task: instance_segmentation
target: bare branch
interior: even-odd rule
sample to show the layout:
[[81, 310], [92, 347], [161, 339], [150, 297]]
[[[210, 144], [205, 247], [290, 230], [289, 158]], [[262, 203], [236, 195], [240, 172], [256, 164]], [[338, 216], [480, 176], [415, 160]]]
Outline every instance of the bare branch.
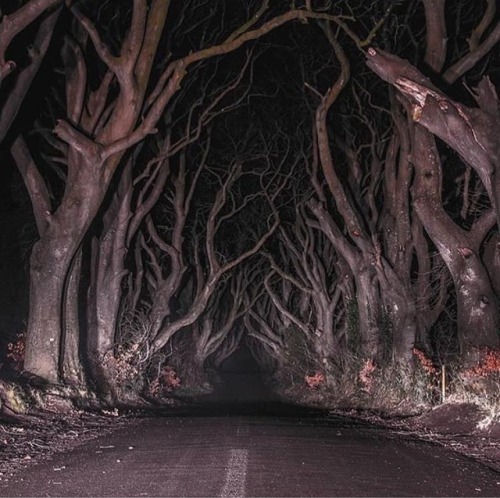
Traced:
[[66, 69], [66, 106], [69, 119], [75, 124], [80, 122], [81, 116], [83, 111], [86, 94], [87, 72], [83, 54], [81, 48], [74, 40], [69, 37], [65, 37], [65, 41], [62, 54]]
[[[58, 4], [62, 0], [30, 0], [12, 14], [3, 17], [0, 26], [0, 81], [15, 67], [15, 63], [9, 61], [5, 62], [5, 54], [13, 38], [28, 26], [45, 11]], [[12, 65], [11, 69], [3, 67], [7, 65]]]
[[51, 215], [51, 207], [49, 194], [44, 180], [37, 167], [26, 143], [23, 137], [19, 135], [12, 144], [11, 151], [17, 166], [22, 176], [27, 189], [30, 196], [33, 207], [33, 211], [40, 236], [44, 234]]
[[[29, 53], [31, 59], [29, 64], [19, 72], [15, 84], [9, 93], [8, 98], [1, 109], [0, 116], [0, 143], [3, 141], [13, 122], [30, 87], [33, 80], [39, 69], [50, 43], [55, 25], [60, 13], [60, 9], [57, 9], [45, 18], [41, 23]], [[9, 72], [15, 69], [15, 64], [11, 61], [6, 64], [6, 71]], [[0, 85], [4, 75], [2, 75], [2, 65], [1, 61], [2, 53], [0, 47]], [[6, 18], [4, 17], [0, 26], [0, 39]]]
[[265, 288], [271, 299], [274, 305], [279, 311], [283, 315], [286, 317], [300, 329], [304, 334], [307, 338], [310, 335], [311, 331], [309, 326], [303, 322], [287, 309], [274, 291], [269, 281], [274, 274], [274, 270], [265, 277], [264, 282]]
[[481, 39], [486, 31], [490, 26], [494, 20], [496, 12], [496, 0], [486, 0], [487, 4], [486, 9], [480, 22], [474, 29], [471, 34], [468, 40], [469, 48], [471, 52], [477, 49], [480, 43]]
[[426, 18], [426, 52], [424, 60], [433, 70], [439, 73], [444, 64], [446, 56], [447, 37], [445, 13], [445, 0], [423, 0]]
[[113, 56], [111, 52], [99, 34], [97, 29], [90, 19], [86, 16], [77, 8], [75, 0], [66, 0], [66, 4], [76, 18], [89, 35], [93, 43], [95, 50], [101, 59], [118, 77], [121, 70], [121, 62], [119, 57]]
[[444, 72], [442, 76], [444, 80], [450, 84], [454, 82], [469, 70], [476, 65], [478, 61], [491, 51], [496, 44], [500, 41], [500, 22], [498, 22], [493, 29], [482, 43], [472, 50]]
[[255, 25], [261, 18], [264, 13], [265, 13], [269, 6], [269, 0], [263, 0], [262, 4], [254, 15], [244, 24], [235, 30], [225, 41], [225, 43], [229, 43], [236, 39]]
[[105, 159], [104, 154], [104, 147], [100, 144], [96, 143], [77, 130], [67, 122], [62, 120], [58, 120], [54, 129], [54, 134], [69, 145], [80, 154], [83, 155], [91, 156], [100, 163], [103, 163]]

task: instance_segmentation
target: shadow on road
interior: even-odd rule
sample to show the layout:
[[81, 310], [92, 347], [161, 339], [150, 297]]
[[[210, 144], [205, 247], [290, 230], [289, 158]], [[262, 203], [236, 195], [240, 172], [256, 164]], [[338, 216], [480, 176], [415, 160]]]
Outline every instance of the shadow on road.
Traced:
[[268, 386], [265, 381], [265, 376], [249, 349], [243, 346], [224, 362], [218, 370], [219, 381], [213, 393], [196, 399], [190, 411], [190, 415], [209, 416], [251, 416], [284, 417], [317, 417], [326, 414], [322, 410], [281, 402]]
[[328, 417], [328, 411], [310, 407], [283, 402], [278, 400], [256, 401], [246, 402], [224, 401], [208, 397], [187, 400], [185, 405], [181, 407], [171, 408], [161, 408], [144, 413], [145, 416], [174, 417], [187, 417], [191, 418], [196, 417], [254, 417], [259, 418], [263, 417], [299, 419], [316, 419]]
[[328, 415], [328, 411], [316, 408], [281, 401], [265, 383], [261, 373], [256, 371], [250, 373], [246, 372], [227, 371], [220, 373], [220, 381], [212, 394], [187, 399], [183, 398], [185, 405], [181, 408], [161, 410], [161, 416], [215, 417], [247, 416], [262, 417], [295, 418], [320, 418]]
[[266, 377], [251, 352], [246, 346], [242, 346], [217, 369], [217, 380], [214, 393], [189, 398], [182, 396], [182, 406], [154, 411], [153, 415], [165, 416], [210, 417], [253, 416], [258, 417], [298, 418], [324, 418], [328, 415], [328, 411], [281, 401], [265, 382]]

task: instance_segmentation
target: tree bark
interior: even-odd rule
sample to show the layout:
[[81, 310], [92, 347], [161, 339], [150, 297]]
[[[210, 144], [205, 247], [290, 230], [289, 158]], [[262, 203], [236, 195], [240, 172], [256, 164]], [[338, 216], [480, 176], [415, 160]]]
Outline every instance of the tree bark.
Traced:
[[375, 264], [373, 256], [369, 251], [363, 252], [349, 243], [321, 204], [317, 202], [310, 202], [310, 208], [318, 220], [319, 226], [346, 262], [353, 276], [354, 281], [357, 306], [357, 313], [359, 321], [359, 331], [361, 339], [361, 352], [364, 357], [371, 358], [377, 358], [380, 354], [380, 345], [382, 314], [382, 305]]
[[46, 11], [61, 2], [61, 0], [30, 0], [10, 15], [5, 15], [0, 23], [0, 86], [6, 77], [16, 70], [17, 64], [12, 60], [6, 60], [6, 53], [10, 45], [14, 38], [38, 18]]
[[368, 52], [368, 66], [383, 79], [397, 88], [411, 103], [411, 118], [418, 123], [412, 126], [412, 161], [415, 168], [416, 176], [413, 192], [413, 202], [419, 218], [450, 271], [456, 289], [457, 309], [457, 324], [463, 357], [467, 361], [473, 361], [478, 348], [499, 346], [498, 328], [499, 318], [498, 303], [486, 270], [479, 257], [480, 246], [490, 226], [491, 212], [484, 212], [481, 217], [468, 232], [457, 226], [444, 210], [441, 199], [441, 163], [432, 132], [450, 145], [476, 170], [483, 183], [498, 216], [498, 140], [492, 138], [492, 130], [498, 127], [498, 108], [493, 112], [487, 111], [492, 101], [497, 103], [498, 99], [490, 83], [483, 80], [476, 96], [480, 109], [470, 109], [450, 99], [435, 87], [406, 60], [372, 47]]
[[[59, 17], [61, 9], [57, 9], [46, 17], [41, 23], [34, 41], [30, 49], [30, 64], [18, 72], [16, 81], [6, 100], [0, 103], [0, 143], [2, 143], [10, 129], [16, 117], [27, 94], [33, 80], [38, 72], [51, 41], [55, 26]], [[39, 3], [41, 8], [49, 8], [58, 3], [60, 0], [46, 0]], [[5, 45], [6, 40], [2, 40], [3, 36], [0, 35], [0, 65], [5, 64], [1, 52]], [[7, 15], [0, 24], [0, 33], [5, 30], [5, 23], [11, 22]], [[26, 21], [30, 20], [32, 16], [27, 16]], [[15, 62], [9, 61], [8, 66]], [[31, 4], [38, 3], [32, 1]], [[0, 75], [0, 85], [2, 79]]]
[[[104, 194], [103, 189], [104, 182], [100, 182], [92, 189], [82, 189], [79, 184], [70, 185], [58, 210], [48, 220], [48, 225], [41, 238], [34, 246], [31, 258], [30, 277], [30, 313], [28, 325], [25, 370], [50, 382], [57, 382], [58, 376], [59, 355], [61, 344], [62, 324], [61, 320], [63, 309], [64, 290], [73, 259], [88, 228], [100, 205], [100, 200]], [[86, 184], [91, 185], [101, 174], [98, 159], [81, 164], [79, 174], [83, 177], [90, 174], [94, 178]]]
[[80, 345], [81, 336], [80, 329], [81, 327], [80, 291], [82, 264], [82, 250], [80, 247], [73, 261], [68, 279], [66, 292], [63, 298], [63, 331], [61, 348], [62, 352], [60, 372], [61, 378], [66, 385], [73, 386], [81, 386], [85, 385], [84, 371], [82, 367]]
[[492, 235], [490, 239], [485, 244], [483, 256], [483, 261], [485, 266], [488, 270], [491, 282], [498, 299], [500, 300], [500, 234], [497, 233]]
[[46, 236], [43, 244], [37, 243], [33, 249], [30, 261], [30, 304], [26, 343], [24, 366], [25, 371], [50, 383], [57, 383], [59, 379], [59, 356], [60, 350], [62, 305], [64, 284], [72, 257], [71, 251], [73, 244], [71, 239], [64, 240]]
[[413, 195], [414, 204], [418, 215], [427, 232], [439, 251], [452, 276], [455, 285], [457, 304], [457, 325], [464, 358], [473, 357], [475, 349], [485, 347], [497, 347], [500, 343], [498, 331], [499, 318], [498, 302], [490, 282], [488, 274], [478, 254], [482, 239], [474, 233], [474, 226], [468, 233], [454, 224], [443, 209], [440, 197], [441, 187], [440, 161], [434, 139], [427, 131], [417, 124], [414, 131], [414, 143], [412, 155], [416, 173], [416, 179]]

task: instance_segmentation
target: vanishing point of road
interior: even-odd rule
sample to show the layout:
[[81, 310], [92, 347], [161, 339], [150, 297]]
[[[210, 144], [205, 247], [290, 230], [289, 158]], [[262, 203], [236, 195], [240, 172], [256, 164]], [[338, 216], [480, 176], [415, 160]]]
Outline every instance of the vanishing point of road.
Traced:
[[420, 442], [401, 436], [389, 435], [382, 429], [353, 422], [347, 419], [327, 417], [322, 413], [270, 403], [259, 407], [217, 405], [210, 409], [135, 419], [128, 427], [89, 442], [68, 452], [56, 454], [50, 459], [23, 470], [10, 481], [0, 487], [0, 496], [84, 496], [137, 497], [160, 496], [169, 497], [320, 496], [500, 496], [500, 475], [486, 466], [437, 446]]

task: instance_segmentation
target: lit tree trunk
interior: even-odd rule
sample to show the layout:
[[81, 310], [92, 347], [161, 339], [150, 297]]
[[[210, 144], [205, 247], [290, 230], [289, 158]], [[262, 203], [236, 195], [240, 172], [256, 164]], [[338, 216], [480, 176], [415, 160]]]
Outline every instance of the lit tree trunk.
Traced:
[[[58, 383], [59, 361], [62, 305], [64, 284], [72, 255], [68, 255], [69, 244], [66, 240], [66, 250], [62, 253], [60, 238], [56, 243], [50, 244], [50, 240], [45, 239], [44, 247], [38, 245], [33, 248], [31, 259], [30, 282], [30, 305], [24, 367], [27, 372], [51, 383]], [[50, 271], [46, 265], [47, 260], [51, 262]], [[55, 250], [59, 251], [57, 257], [54, 255]]]
[[[296, 220], [294, 224], [281, 229], [281, 265], [277, 264], [274, 258], [269, 255], [272, 270], [280, 276], [282, 292], [278, 295], [279, 290], [271, 289], [269, 277], [265, 279], [265, 286], [280, 315], [286, 329], [288, 324], [293, 323], [307, 336], [316, 354], [318, 362], [327, 367], [338, 352], [338, 346], [341, 336], [334, 327], [334, 319], [342, 294], [338, 282], [336, 267], [337, 254], [335, 248], [321, 231], [313, 228], [302, 207], [297, 207], [296, 212]], [[292, 289], [284, 285], [284, 281], [293, 287], [295, 296], [300, 295], [291, 302]]]
[[488, 270], [491, 282], [498, 299], [500, 299], [500, 234], [498, 233], [492, 235], [490, 239], [486, 242], [483, 257], [484, 265]]
[[80, 311], [80, 291], [82, 264], [82, 249], [80, 248], [75, 257], [70, 272], [64, 300], [64, 319], [62, 349], [61, 376], [64, 383], [71, 386], [81, 386], [85, 384], [84, 371], [82, 367], [80, 345], [81, 337], [80, 330], [81, 326], [80, 321], [81, 316]]
[[152, 161], [156, 167], [149, 168], [140, 176], [146, 178], [145, 183], [134, 202], [136, 208], [132, 211], [132, 201], [135, 182], [132, 178], [133, 155], [128, 161], [122, 172], [118, 188], [103, 219], [102, 235], [93, 245], [93, 266], [91, 287], [92, 291], [91, 296], [93, 302], [91, 307], [88, 342], [87, 346], [94, 378], [103, 392], [107, 389], [110, 395], [117, 392], [116, 386], [113, 386], [114, 381], [107, 371], [107, 362], [114, 357], [117, 340], [118, 320], [120, 307], [123, 303], [123, 279], [126, 274], [125, 263], [129, 245], [144, 218], [156, 202], [162, 191], [169, 173], [168, 164], [164, 161]]
[[[385, 80], [394, 85], [413, 102], [412, 119], [422, 124], [415, 124], [412, 134], [412, 159], [416, 173], [413, 200], [418, 215], [427, 232], [437, 247], [453, 278], [457, 296], [458, 324], [464, 359], [474, 360], [474, 350], [486, 346], [494, 347], [499, 344], [498, 327], [499, 319], [498, 304], [487, 273], [479, 257], [480, 246], [486, 235], [495, 223], [496, 203], [492, 179], [492, 143], [487, 140], [491, 129], [474, 128], [471, 124], [479, 122], [472, 119], [477, 114], [452, 101], [439, 91], [408, 62], [379, 50], [368, 49], [368, 65]], [[454, 223], [444, 210], [441, 199], [441, 163], [434, 138], [424, 126], [450, 144], [468, 161], [476, 160], [474, 165], [492, 201], [493, 209], [484, 212], [469, 231], [463, 230]], [[484, 98], [490, 87], [484, 87], [479, 94], [480, 105], [486, 105]]]
[[488, 274], [479, 256], [479, 248], [487, 232], [495, 223], [494, 211], [490, 209], [475, 223], [472, 229], [467, 232], [455, 225], [445, 212], [440, 199], [441, 185], [440, 161], [433, 137], [420, 127], [416, 127], [413, 152], [416, 172], [416, 182], [414, 188], [414, 202], [418, 215], [430, 237], [436, 245], [451, 274], [455, 285], [457, 304], [457, 322], [462, 352], [466, 358], [475, 348], [494, 347], [500, 344], [498, 332], [499, 317], [498, 302], [490, 282]]
[[359, 331], [361, 339], [361, 351], [364, 357], [375, 358], [380, 354], [380, 343], [382, 318], [381, 299], [376, 270], [372, 256], [369, 252], [364, 258], [362, 252], [352, 245], [349, 242], [336, 225], [331, 217], [319, 202], [310, 202], [311, 210], [318, 220], [318, 226], [325, 234], [344, 259], [352, 272], [355, 285], [355, 296], [357, 304], [357, 312], [359, 323]]
[[[60, 216], [56, 213], [52, 216], [49, 194], [45, 183], [38, 170], [22, 137], [18, 137], [14, 142], [11, 150], [23, 177], [32, 201], [35, 218], [41, 238], [34, 246], [31, 257], [30, 278], [30, 308], [25, 360], [25, 370], [41, 378], [54, 383], [58, 381], [60, 361], [63, 303], [66, 298], [65, 288], [74, 289], [76, 282], [67, 280], [73, 257], [79, 246], [74, 237], [78, 230], [78, 223], [70, 224], [70, 230], [60, 231]], [[75, 203], [80, 201], [76, 195], [68, 205], [67, 216], [75, 217]], [[69, 306], [75, 306], [72, 301]]]
[[[0, 144], [10, 129], [48, 48], [59, 13], [58, 9], [49, 15], [41, 22], [34, 40], [31, 60], [17, 75], [16, 82], [12, 85], [5, 101], [0, 102]], [[32, 23], [49, 9], [58, 4], [60, 0], [31, 0], [9, 15], [4, 17], [0, 23], [0, 87], [6, 78], [18, 69], [15, 60], [6, 60], [6, 54], [13, 40]], [[40, 236], [46, 227], [44, 211], [50, 206], [47, 190], [42, 178], [37, 171], [25, 144], [20, 142], [20, 138], [13, 144], [13, 155], [24, 179], [31, 198], [37, 197], [33, 202], [34, 211]], [[45, 317], [44, 304], [36, 305], [30, 301], [30, 322], [32, 321], [31, 314], [37, 315], [32, 319], [45, 321], [48, 328], [45, 337], [34, 338], [44, 359], [33, 374], [52, 382], [58, 381], [59, 354], [58, 325], [49, 317]], [[30, 296], [36, 295], [36, 289], [41, 285], [48, 293], [48, 300], [60, 300], [62, 295], [53, 283], [57, 281], [59, 270], [57, 266], [46, 275], [42, 268], [40, 258], [44, 256], [40, 253], [34, 258], [38, 266], [34, 273], [37, 280], [30, 283]], [[28, 347], [25, 356], [30, 358], [31, 363], [35, 361], [35, 347]], [[58, 263], [64, 267], [64, 256], [62, 254]], [[46, 277], [47, 283], [43, 282]]]
[[[369, 118], [359, 111], [359, 118], [365, 123], [371, 137], [367, 145], [370, 149], [370, 163], [364, 177], [358, 154], [352, 145], [342, 144], [349, 166], [350, 176], [354, 177], [350, 184], [350, 190], [356, 197], [356, 203], [360, 206], [364, 206], [365, 224], [370, 230], [372, 247], [367, 241], [361, 246], [367, 262], [366, 269], [372, 272], [372, 277], [363, 282], [363, 276], [357, 284], [363, 289], [369, 289], [372, 280], [371, 296], [379, 296], [381, 309], [378, 318], [384, 325], [379, 332], [385, 337], [382, 341], [386, 346], [383, 352], [385, 360], [395, 360], [410, 368], [412, 364], [413, 348], [417, 331], [416, 300], [411, 284], [412, 243], [409, 199], [412, 168], [408, 160], [409, 152], [409, 138], [396, 106], [393, 106], [393, 115], [400, 116], [399, 122], [387, 147], [380, 143], [380, 135]], [[355, 261], [358, 255], [354, 254], [350, 259]], [[364, 320], [368, 319], [361, 312], [360, 317]], [[385, 152], [385, 159], [383, 163], [380, 158]], [[360, 183], [366, 186], [361, 193]], [[363, 295], [359, 301], [367, 302]], [[377, 292], [377, 284], [380, 288]]]
[[423, 226], [415, 212], [414, 220], [412, 222], [412, 234], [415, 250], [416, 259], [418, 267], [418, 272], [414, 286], [415, 290], [415, 294], [419, 297], [417, 310], [418, 334], [418, 339], [419, 345], [427, 351], [431, 351], [431, 346], [428, 333], [437, 321], [444, 310], [449, 296], [449, 288], [452, 284], [448, 269], [440, 257], [441, 256], [431, 257], [428, 238], [425, 235]]
[[[69, 120], [96, 137], [93, 141], [68, 122], [59, 121], [55, 129], [56, 135], [70, 147], [67, 154], [68, 166], [68, 176], [66, 189], [62, 200], [56, 211], [48, 217], [47, 228], [33, 248], [31, 263], [30, 317], [28, 325], [25, 370], [54, 383], [57, 379], [57, 368], [61, 339], [61, 320], [63, 292], [72, 260], [100, 207], [123, 152], [146, 136], [151, 131], [152, 123], [145, 118], [138, 129], [133, 130], [142, 105], [154, 53], [161, 34], [161, 27], [166, 17], [168, 6], [151, 8], [149, 21], [159, 23], [148, 43], [133, 45], [135, 38], [147, 28], [147, 6], [138, 2], [135, 6], [130, 30], [124, 40], [123, 55], [120, 59], [113, 59], [91, 22], [72, 6], [73, 12], [88, 32], [100, 57], [111, 69], [103, 78], [101, 86], [91, 93], [85, 107], [87, 75], [83, 54], [79, 45], [70, 41], [64, 46], [63, 57], [70, 70], [68, 74], [66, 93]], [[110, 116], [105, 123], [99, 123], [110, 88], [112, 73], [119, 82], [120, 90]], [[166, 94], [166, 100], [176, 91], [175, 83]], [[136, 78], [136, 72], [140, 69], [140, 74]], [[95, 133], [96, 127], [100, 127], [99, 132]]]
[[[372, 358], [377, 357], [380, 352], [381, 299], [376, 278], [376, 271], [372, 256], [374, 249], [369, 235], [365, 230], [359, 214], [348, 198], [346, 191], [335, 169], [330, 144], [327, 121], [328, 112], [347, 83], [350, 77], [350, 66], [343, 50], [331, 33], [327, 30], [327, 36], [341, 65], [341, 73], [337, 79], [324, 96], [316, 111], [315, 122], [319, 160], [325, 179], [336, 206], [345, 226], [348, 236], [344, 235], [333, 219], [326, 211], [324, 206], [319, 203], [311, 202], [311, 209], [318, 219], [319, 226], [325, 233], [331, 242], [348, 264], [353, 275], [356, 286], [356, 295], [361, 336], [362, 340], [362, 353], [366, 356]], [[316, 188], [319, 198], [324, 200], [324, 194]]]
[[[92, 248], [97, 253], [92, 256], [95, 263], [93, 274], [96, 281], [91, 283], [93, 291], [92, 296], [95, 301], [92, 307], [95, 316], [90, 317], [89, 337], [87, 346], [89, 360], [92, 364], [92, 371], [96, 382], [101, 385], [101, 389], [108, 388], [114, 383], [106, 370], [105, 362], [114, 356], [114, 349], [116, 345], [116, 334], [118, 317], [122, 296], [122, 280], [126, 273], [125, 268], [127, 224], [130, 217], [130, 201], [132, 194], [130, 188], [120, 189], [117, 193], [104, 221], [104, 231], [100, 240]], [[125, 178], [129, 172], [127, 167], [123, 173]], [[114, 207], [118, 212], [114, 213]]]
[[384, 199], [382, 214], [378, 222], [381, 234], [381, 247], [376, 246], [376, 267], [388, 319], [392, 341], [392, 359], [403, 364], [408, 368], [412, 366], [413, 351], [417, 335], [418, 325], [417, 308], [414, 290], [412, 286], [412, 259], [414, 247], [411, 226], [410, 186], [413, 169], [409, 160], [410, 142], [404, 118], [401, 114], [398, 105], [393, 101], [392, 111], [396, 124], [393, 136], [386, 150], [383, 179]]
[[370, 262], [366, 262], [361, 259], [360, 264], [353, 272], [356, 291], [356, 296], [360, 328], [360, 334], [362, 341], [361, 345], [363, 356], [370, 358], [377, 358], [380, 354], [380, 341], [382, 333], [381, 328], [382, 319], [381, 312], [381, 299], [375, 270]]
[[[88, 227], [90, 218], [82, 214], [95, 215], [100, 202], [98, 201], [104, 193], [97, 191], [92, 192], [70, 187], [58, 211], [51, 216], [47, 216], [47, 226], [42, 236], [33, 248], [30, 264], [30, 310], [26, 345], [25, 370], [50, 382], [57, 382], [58, 378], [62, 328], [61, 318], [63, 310], [64, 291], [72, 261]], [[81, 164], [83, 172], [88, 172], [95, 163]], [[99, 177], [99, 169], [94, 174]]]
[[411, 368], [413, 355], [413, 351], [417, 334], [417, 312], [415, 298], [408, 279], [403, 281], [399, 275], [391, 265], [385, 260], [379, 257], [377, 261], [377, 268], [378, 280], [382, 288], [383, 299], [387, 303], [386, 310], [389, 320], [389, 325], [390, 329], [384, 332], [392, 335], [392, 360]]

